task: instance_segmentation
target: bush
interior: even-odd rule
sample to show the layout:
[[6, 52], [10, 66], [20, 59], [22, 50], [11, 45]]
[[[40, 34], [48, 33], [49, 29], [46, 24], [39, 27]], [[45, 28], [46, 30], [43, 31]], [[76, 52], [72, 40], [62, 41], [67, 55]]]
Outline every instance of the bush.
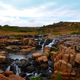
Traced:
[[31, 80], [42, 80], [41, 77], [32, 77]]
[[57, 80], [62, 80], [62, 77], [60, 73], [58, 73], [57, 78]]

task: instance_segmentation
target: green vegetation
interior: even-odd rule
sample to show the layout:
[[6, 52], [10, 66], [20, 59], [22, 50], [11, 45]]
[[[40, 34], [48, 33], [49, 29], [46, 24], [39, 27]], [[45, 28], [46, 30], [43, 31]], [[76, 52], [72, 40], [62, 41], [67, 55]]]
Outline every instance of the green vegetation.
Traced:
[[69, 34], [80, 34], [80, 22], [58, 22], [60, 23], [55, 23], [51, 25], [48, 25], [40, 27], [34, 27], [36, 28], [32, 27], [25, 27], [11, 26], [7, 25], [1, 26], [0, 24], [0, 31], [8, 31], [15, 32], [19, 32], [24, 33], [22, 32], [28, 33], [29, 32], [33, 34], [33, 33], [38, 34], [49, 34], [56, 35]]
[[58, 73], [57, 78], [57, 80], [62, 80], [62, 77], [60, 73]]
[[36, 31], [36, 28], [31, 27], [33, 28], [25, 27], [21, 27], [15, 26], [3, 25], [5, 26], [0, 26], [0, 30], [8, 31], [19, 32], [31, 32]]
[[65, 34], [69, 34], [75, 32], [76, 33], [80, 33], [80, 22], [58, 22], [60, 23], [56, 23], [54, 24], [45, 26], [41, 28], [41, 30], [47, 33], [50, 33], [55, 35], [59, 35], [62, 34], [60, 35]]
[[73, 32], [70, 34], [80, 34], [80, 32]]
[[31, 80], [42, 80], [41, 77], [32, 77]]
[[52, 46], [50, 51], [55, 51], [56, 53], [59, 49], [58, 45], [54, 45], [56, 46]]

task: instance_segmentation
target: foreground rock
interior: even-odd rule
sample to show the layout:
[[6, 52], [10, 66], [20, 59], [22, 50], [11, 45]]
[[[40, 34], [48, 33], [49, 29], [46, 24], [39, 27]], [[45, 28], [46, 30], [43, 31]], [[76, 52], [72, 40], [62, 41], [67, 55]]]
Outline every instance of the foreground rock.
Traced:
[[[72, 48], [71, 47], [66, 47], [61, 45], [60, 48], [59, 52], [57, 52], [57, 54], [54, 54], [53, 58], [54, 57], [54, 73], [53, 76], [54, 76], [54, 80], [57, 80], [57, 78], [58, 76], [61, 76], [62, 79], [61, 80], [77, 80], [75, 79], [76, 78], [75, 76], [76, 76], [76, 73], [75, 70], [73, 69], [73, 66], [75, 65], [75, 61], [79, 63], [79, 55], [76, 55], [76, 53], [75, 50]], [[58, 75], [59, 73], [60, 75]], [[55, 56], [55, 57], [54, 56]]]
[[8, 78], [8, 80], [26, 80], [21, 77], [16, 75], [10, 75]]
[[0, 80], [25, 80], [25, 79], [21, 77], [14, 74], [13, 73], [12, 71], [5, 71], [4, 73], [0, 74]]

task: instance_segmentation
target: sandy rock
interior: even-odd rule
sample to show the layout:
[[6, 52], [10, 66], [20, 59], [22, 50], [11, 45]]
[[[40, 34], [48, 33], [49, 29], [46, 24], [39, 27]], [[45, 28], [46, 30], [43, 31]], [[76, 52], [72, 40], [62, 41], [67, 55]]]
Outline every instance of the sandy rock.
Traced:
[[40, 61], [47, 62], [48, 60], [47, 56], [43, 56], [45, 55], [38, 57], [36, 60], [40, 62]]
[[31, 55], [35, 58], [42, 56], [42, 54], [38, 53], [33, 53], [33, 55]]
[[57, 55], [54, 59], [55, 62], [61, 60], [63, 55], [64, 54], [61, 53], [57, 54]]
[[63, 54], [62, 60], [65, 60], [63, 61], [68, 62], [69, 60], [70, 55], [68, 54]]
[[43, 61], [45, 62], [49, 61], [48, 60], [47, 56], [41, 56], [43, 57]]
[[63, 60], [60, 60], [54, 64], [54, 70], [58, 70], [58, 71], [70, 73], [72, 69], [72, 68], [71, 64], [68, 63]]
[[80, 54], [76, 54], [75, 61], [76, 62], [80, 64]]
[[43, 59], [42, 55], [41, 57], [39, 57], [35, 60], [39, 62], [43, 60]]

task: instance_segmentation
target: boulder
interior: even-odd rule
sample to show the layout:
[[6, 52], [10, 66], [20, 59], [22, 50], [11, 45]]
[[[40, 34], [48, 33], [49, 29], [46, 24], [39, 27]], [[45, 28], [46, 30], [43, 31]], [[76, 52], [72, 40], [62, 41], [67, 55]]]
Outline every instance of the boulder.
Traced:
[[44, 69], [48, 69], [48, 64], [44, 63], [43, 62], [40, 66], [40, 68], [44, 70]]
[[38, 57], [36, 60], [40, 62], [40, 61], [47, 62], [48, 60], [47, 56], [43, 56], [45, 55]]
[[69, 60], [70, 55], [68, 54], [63, 54], [62, 59], [63, 60], [66, 62], [70, 61]]
[[80, 53], [76, 54], [75, 61], [76, 62], [80, 64], [80, 54], [78, 54]]
[[2, 74], [0, 74], [0, 80], [7, 80], [9, 79]]
[[13, 72], [11, 71], [5, 71], [3, 74], [7, 77], [13, 74]]
[[8, 78], [8, 80], [25, 80], [25, 79], [19, 76], [15, 75], [10, 75]]
[[58, 62], [54, 63], [54, 70], [56, 70], [60, 71], [64, 73], [64, 72], [69, 73], [70, 73], [72, 69], [72, 65], [69, 63], [68, 63], [63, 60], [59, 60]]
[[42, 54], [40, 53], [34, 53], [31, 55], [35, 58], [42, 56]]
[[48, 62], [48, 60], [47, 56], [42, 56], [43, 60], [43, 62]]
[[60, 71], [54, 71], [54, 75], [52, 76], [54, 76], [54, 80], [59, 80], [56, 78], [59, 78], [61, 80], [75, 80], [75, 76], [76, 76], [75, 72], [68, 73], [64, 73]]
[[63, 55], [62, 53], [58, 53], [54, 59], [55, 62], [61, 60]]

